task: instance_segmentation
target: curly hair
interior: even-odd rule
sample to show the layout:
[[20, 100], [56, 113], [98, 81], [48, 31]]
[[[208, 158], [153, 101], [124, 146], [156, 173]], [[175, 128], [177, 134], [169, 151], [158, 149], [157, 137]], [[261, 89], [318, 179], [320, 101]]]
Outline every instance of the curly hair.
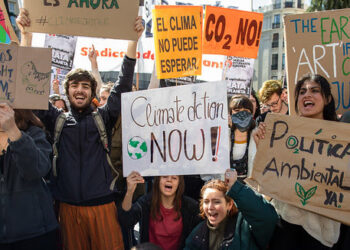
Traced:
[[300, 90], [303, 84], [307, 81], [313, 81], [320, 85], [321, 91], [321, 93], [325, 99], [325, 100], [329, 100], [329, 103], [324, 106], [323, 112], [323, 116], [324, 120], [337, 121], [337, 116], [335, 106], [335, 102], [333, 96], [331, 92], [331, 87], [327, 79], [322, 76], [317, 74], [313, 75], [308, 74], [303, 77], [298, 81], [296, 85], [294, 95], [295, 93], [295, 109], [298, 114], [298, 106], [297, 106], [299, 95]]
[[91, 86], [92, 96], [91, 100], [92, 99], [96, 97], [96, 94], [97, 82], [94, 77], [89, 71], [80, 68], [76, 68], [78, 69], [71, 70], [65, 77], [63, 84], [66, 94], [68, 97], [69, 82], [71, 81], [75, 81], [79, 82], [82, 81], [86, 81], [90, 82]]
[[[204, 198], [203, 200], [203, 195], [206, 189], [211, 188], [211, 189], [215, 189], [223, 193], [226, 201], [227, 203], [234, 200], [228, 196], [226, 194], [228, 190], [228, 186], [225, 182], [218, 179], [213, 179], [205, 184], [202, 188], [200, 194], [200, 213], [199, 215], [204, 219], [206, 218], [205, 213], [203, 208]], [[238, 210], [234, 203], [234, 201], [231, 209], [228, 214], [228, 216], [232, 216], [231, 217], [238, 213]]]
[[282, 84], [280, 81], [276, 80], [269, 80], [264, 82], [262, 87], [259, 91], [259, 98], [261, 101], [261, 102], [265, 104], [271, 97], [275, 92], [279, 97], [282, 93]]

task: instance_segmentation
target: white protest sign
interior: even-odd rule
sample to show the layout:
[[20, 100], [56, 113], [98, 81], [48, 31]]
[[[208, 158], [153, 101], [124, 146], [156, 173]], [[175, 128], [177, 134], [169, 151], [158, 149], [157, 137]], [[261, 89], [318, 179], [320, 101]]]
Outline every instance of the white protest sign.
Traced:
[[144, 176], [173, 175], [208, 174], [222, 174], [229, 166], [229, 139], [227, 105], [227, 91], [225, 82], [211, 82], [207, 83], [147, 90], [127, 93], [122, 94], [122, 108], [123, 174], [127, 177], [131, 171], [137, 171]]
[[254, 63], [255, 59], [230, 56], [228, 56], [225, 63], [225, 67], [223, 71], [223, 78], [227, 83], [227, 87], [228, 95], [242, 94], [243, 95], [250, 96], [251, 87], [250, 83], [253, 76], [254, 68]]
[[61, 68], [62, 69], [71, 70], [73, 65], [74, 54], [76, 49], [77, 37], [73, 36], [58, 35], [46, 34], [44, 47], [47, 48], [52, 48], [52, 65], [55, 67]]

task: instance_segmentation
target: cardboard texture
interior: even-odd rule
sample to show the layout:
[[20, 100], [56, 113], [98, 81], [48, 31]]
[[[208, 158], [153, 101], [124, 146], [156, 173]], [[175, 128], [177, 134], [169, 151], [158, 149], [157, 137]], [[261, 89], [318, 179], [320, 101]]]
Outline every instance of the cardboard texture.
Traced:
[[0, 43], [4, 43], [9, 44], [11, 43], [11, 41], [18, 43], [19, 43], [19, 41], [12, 27], [5, 5], [3, 1], [0, 1]]
[[1, 61], [0, 70], [0, 101], [9, 103], [13, 108], [22, 109], [48, 109], [48, 98], [50, 90], [51, 58], [51, 49], [38, 48], [22, 47], [11, 45], [0, 44]]
[[350, 22], [349, 18], [350, 9], [344, 9], [340, 10], [336, 10], [295, 15], [289, 15], [284, 17], [285, 30], [286, 56], [289, 102], [290, 114], [295, 115], [294, 102], [294, 92], [296, 82], [302, 78], [302, 76], [308, 73], [322, 75], [328, 80], [332, 87], [332, 92], [335, 102], [337, 113], [343, 113], [350, 109]]
[[153, 11], [154, 42], [155, 46], [157, 75], [159, 79], [173, 78], [197, 75], [201, 75], [202, 63], [202, 21], [203, 11], [202, 7], [196, 6], [157, 6]]
[[350, 128], [348, 124], [307, 118], [297, 118], [284, 115], [268, 114], [266, 121], [267, 124], [265, 138], [259, 142], [258, 149], [255, 157], [252, 175], [246, 181], [260, 192], [273, 198], [344, 223], [350, 226]]
[[122, 107], [123, 175], [128, 176], [130, 172], [137, 171], [143, 176], [176, 175], [205, 174], [223, 174], [229, 164], [229, 140], [226, 86], [225, 82], [210, 82], [201, 84], [194, 84], [175, 87], [159, 88], [143, 91], [138, 91], [122, 94]]
[[33, 32], [55, 34], [72, 35], [94, 37], [109, 38], [131, 40], [137, 40], [137, 35], [134, 29], [135, 20], [138, 13], [139, 0], [109, 0], [105, 1], [99, 0], [91, 1], [75, 0], [43, 1], [23, 0], [23, 6], [29, 11], [32, 22], [28, 31]]
[[205, 22], [204, 26], [203, 43], [203, 53], [208, 54], [219, 54], [229, 56], [233, 56], [251, 58], [256, 58], [258, 53], [263, 22], [263, 14], [259, 13], [237, 10], [218, 7], [206, 6]]

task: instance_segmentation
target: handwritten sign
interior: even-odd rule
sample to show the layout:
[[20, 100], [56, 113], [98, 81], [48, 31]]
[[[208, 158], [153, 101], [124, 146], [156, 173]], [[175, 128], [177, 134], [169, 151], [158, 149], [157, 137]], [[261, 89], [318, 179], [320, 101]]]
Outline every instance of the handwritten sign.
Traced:
[[29, 11], [31, 20], [31, 25], [27, 31], [52, 34], [74, 35], [94, 37], [110, 38], [130, 40], [137, 40], [137, 35], [134, 29], [135, 20], [137, 16], [139, 0], [99, 0], [95, 1], [83, 0], [47, 0], [43, 1], [23, 0], [23, 6]]
[[229, 144], [226, 86], [224, 82], [210, 82], [201, 84], [197, 84], [140, 91], [122, 94], [123, 164], [124, 177], [134, 170], [139, 172], [144, 176], [203, 174], [222, 174], [229, 165]]
[[325, 216], [350, 225], [350, 128], [348, 124], [307, 118], [297, 118], [283, 115], [269, 114], [266, 120], [267, 126], [265, 138], [259, 143], [252, 174], [248, 182], [254, 186], [258, 186], [261, 192], [276, 199], [293, 205]]
[[258, 13], [222, 8], [218, 7], [206, 6], [206, 13], [203, 38], [203, 53], [210, 54], [218, 54], [230, 56], [253, 58], [257, 57], [260, 42], [263, 19], [263, 13]]
[[304, 75], [308, 73], [322, 75], [329, 81], [332, 86], [332, 93], [335, 99], [337, 113], [343, 113], [347, 110], [350, 110], [350, 31], [349, 33], [350, 24], [349, 9], [342, 10], [319, 12], [297, 15], [289, 15], [284, 18], [285, 27], [286, 49], [286, 55], [288, 75], [289, 101], [292, 105], [289, 106], [291, 114], [295, 114], [294, 103], [294, 91], [296, 82]]
[[157, 75], [159, 79], [182, 77], [201, 74], [202, 44], [201, 40], [202, 24], [202, 7], [196, 6], [186, 6], [182, 7], [178, 6], [157, 6], [153, 11], [154, 38], [156, 57], [156, 63]]
[[58, 68], [67, 70], [71, 70], [73, 65], [74, 56], [76, 47], [77, 39], [77, 37], [73, 36], [56, 35], [52, 35], [46, 34], [44, 47], [47, 48], [52, 48], [52, 65]]
[[229, 56], [225, 63], [225, 67], [223, 71], [223, 78], [227, 83], [227, 87], [228, 95], [231, 96], [237, 94], [242, 94], [250, 97], [251, 87], [251, 80], [253, 76], [254, 68], [254, 59], [248, 58], [237, 57], [233, 57]]
[[8, 102], [13, 108], [24, 109], [48, 109], [48, 99], [50, 88], [51, 60], [51, 49], [22, 47], [0, 44], [0, 102]]
[[13, 29], [10, 21], [8, 16], [6, 8], [4, 4], [4, 1], [0, 1], [0, 43], [10, 44], [12, 40], [13, 41], [19, 43], [18, 39]]

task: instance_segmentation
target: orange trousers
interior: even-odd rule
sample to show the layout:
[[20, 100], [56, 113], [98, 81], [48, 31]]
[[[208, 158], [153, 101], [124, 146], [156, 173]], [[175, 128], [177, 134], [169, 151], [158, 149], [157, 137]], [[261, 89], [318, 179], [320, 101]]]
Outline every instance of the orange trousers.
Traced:
[[121, 230], [117, 217], [117, 211], [114, 202], [97, 206], [75, 206], [64, 203], [60, 203], [59, 216], [59, 220], [61, 227], [64, 249], [71, 250], [123, 250], [124, 248]]

